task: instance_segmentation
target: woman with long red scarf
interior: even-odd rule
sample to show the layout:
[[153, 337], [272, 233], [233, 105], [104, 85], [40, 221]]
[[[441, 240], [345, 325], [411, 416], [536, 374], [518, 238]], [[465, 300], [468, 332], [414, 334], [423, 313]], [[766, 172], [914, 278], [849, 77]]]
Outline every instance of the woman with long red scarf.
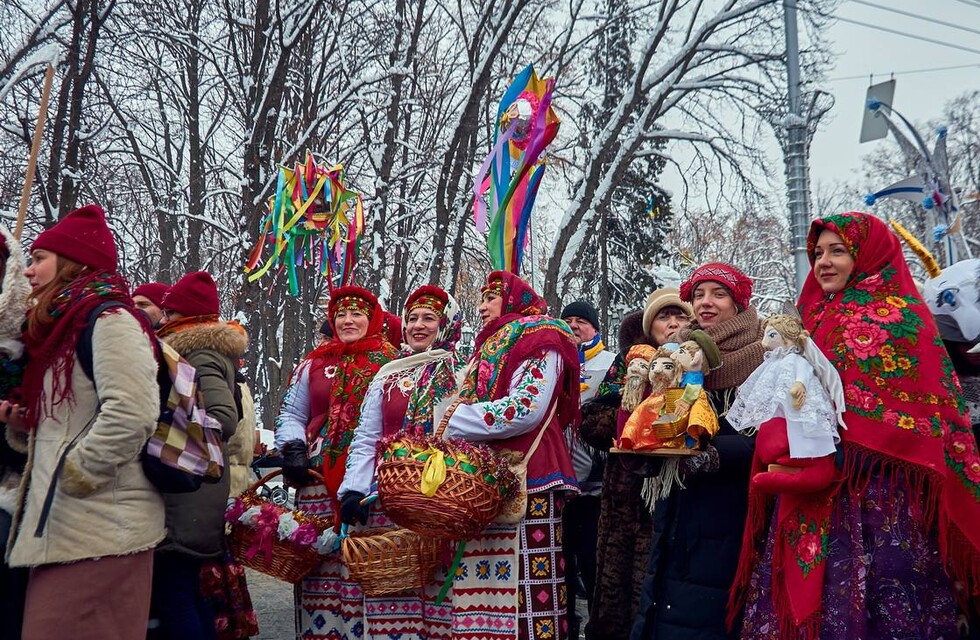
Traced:
[[[31, 567], [24, 614], [23, 639], [38, 640], [66, 635], [83, 640], [137, 640], [145, 638], [150, 602], [153, 549], [164, 537], [164, 506], [161, 496], [142, 472], [139, 456], [160, 414], [152, 331], [146, 318], [135, 310], [126, 282], [118, 273], [116, 247], [101, 207], [90, 205], [74, 211], [37, 237], [31, 248], [32, 263], [25, 273], [33, 288], [24, 337], [29, 358], [23, 384], [24, 411], [6, 401], [0, 407], [12, 445], [25, 448], [28, 458], [12, 528], [15, 533], [7, 556], [11, 566]], [[96, 308], [110, 300], [119, 304], [94, 318], [92, 334], [92, 379], [81, 368], [75, 349]]]
[[[284, 475], [297, 487], [297, 508], [339, 522], [338, 490], [344, 478], [347, 457], [368, 385], [381, 366], [397, 356], [397, 351], [384, 339], [384, 313], [374, 295], [361, 287], [345, 286], [333, 290], [328, 307], [328, 318], [333, 330], [333, 336], [308, 354], [295, 370], [276, 423], [276, 444], [282, 454]], [[327, 557], [318, 569], [304, 579], [297, 589], [297, 633], [305, 640], [360, 638], [363, 633], [363, 597], [359, 585], [351, 580], [337, 553]], [[310, 484], [306, 469], [312, 469], [322, 474], [326, 482]]]
[[466, 542], [467, 555], [457, 569], [453, 588], [454, 608], [466, 612], [461, 603], [468, 599], [481, 615], [454, 616], [453, 637], [492, 639], [513, 639], [515, 621], [519, 639], [567, 639], [567, 622], [563, 559], [561, 555], [561, 509], [564, 492], [578, 490], [564, 431], [579, 420], [579, 353], [566, 323], [547, 316], [547, 303], [516, 275], [498, 270], [488, 276], [480, 309], [484, 325], [477, 337], [474, 357], [447, 426], [448, 435], [512, 451], [528, 452], [540, 429], [544, 429], [540, 443], [527, 460], [527, 513], [519, 525], [491, 524], [478, 540]]
[[957, 638], [954, 580], [963, 598], [975, 602], [980, 590], [980, 458], [953, 370], [929, 312], [915, 286], [896, 237], [881, 220], [865, 213], [846, 213], [813, 221], [808, 238], [808, 254], [813, 265], [798, 303], [805, 323], [815, 343], [840, 372], [847, 406], [842, 431], [842, 482], [828, 491], [806, 496], [786, 493], [775, 500], [794, 505], [790, 512], [776, 508], [767, 535], [765, 498], [753, 493], [738, 581], [733, 589], [733, 602], [747, 598], [742, 638]]

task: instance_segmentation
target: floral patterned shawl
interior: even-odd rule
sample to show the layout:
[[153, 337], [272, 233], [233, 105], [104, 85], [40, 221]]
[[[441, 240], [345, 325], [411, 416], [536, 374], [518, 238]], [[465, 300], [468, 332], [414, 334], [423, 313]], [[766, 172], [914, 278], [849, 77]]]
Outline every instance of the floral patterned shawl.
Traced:
[[462, 387], [460, 396], [468, 401], [496, 400], [506, 394], [509, 381], [523, 361], [533, 357], [539, 357], [549, 350], [555, 350], [563, 364], [563, 378], [555, 392], [559, 393], [557, 414], [562, 424], [567, 426], [578, 422], [580, 389], [578, 350], [566, 322], [547, 316], [547, 302], [518, 276], [510, 272], [496, 271], [487, 276], [488, 284], [496, 279], [503, 282], [503, 303], [501, 316], [487, 324], [477, 335], [472, 367]]
[[919, 294], [904, 259], [899, 240], [881, 220], [865, 213], [846, 213], [813, 221], [808, 238], [808, 253], [812, 265], [815, 245], [822, 230], [829, 229], [841, 236], [856, 264], [844, 290], [832, 295], [824, 294], [813, 272], [808, 275], [798, 303], [803, 319], [814, 341], [841, 374], [847, 406], [845, 418], [848, 428], [842, 432], [848, 489], [857, 495], [878, 472], [892, 479], [895, 471], [903, 471], [911, 484], [912, 495], [922, 496], [918, 518], [927, 529], [938, 523], [940, 551], [954, 578], [962, 582], [966, 596], [980, 594], [980, 457], [953, 368], [939, 336], [932, 315]]
[[[434, 429], [433, 419], [435, 406], [453, 394], [457, 389], [457, 373], [465, 366], [465, 359], [456, 349], [462, 330], [463, 314], [455, 298], [441, 289], [437, 289], [445, 298], [445, 307], [440, 314], [440, 322], [434, 342], [426, 351], [415, 354], [407, 344], [403, 345], [399, 358], [391, 361], [377, 372], [375, 379], [391, 378], [410, 385], [411, 391], [402, 425], [403, 430], [419, 433], [432, 433]], [[407, 329], [410, 306], [405, 306], [403, 324]], [[409, 301], [418, 293], [414, 292], [409, 297]]]

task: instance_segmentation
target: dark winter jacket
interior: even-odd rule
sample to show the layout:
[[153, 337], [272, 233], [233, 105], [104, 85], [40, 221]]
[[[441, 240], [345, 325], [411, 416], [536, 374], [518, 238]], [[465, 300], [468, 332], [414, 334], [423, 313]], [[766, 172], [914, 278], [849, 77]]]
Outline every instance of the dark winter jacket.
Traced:
[[[739, 624], [735, 624], [735, 632], [727, 633], [725, 623], [728, 593], [736, 572], [747, 508], [748, 480], [755, 440], [736, 433], [725, 419], [720, 419], [720, 432], [711, 442], [718, 455], [711, 454], [707, 468], [684, 477], [684, 489], [675, 489], [668, 498], [658, 501], [653, 514], [654, 531], [651, 554], [642, 587], [640, 607], [631, 636], [632, 640], [668, 639], [673, 640], [713, 640], [738, 637]], [[710, 392], [712, 404], [721, 404], [721, 392]]]
[[[207, 413], [221, 424], [223, 437], [226, 442], [235, 433], [240, 418], [234, 395], [237, 365], [247, 346], [248, 337], [238, 324], [221, 322], [207, 324], [191, 325], [162, 338], [196, 368], [199, 387]], [[167, 537], [158, 548], [158, 552], [176, 552], [202, 559], [222, 557], [224, 550], [224, 512], [229, 495], [230, 475], [227, 468], [219, 483], [202, 485], [200, 489], [192, 493], [176, 494], [165, 494]]]
[[[642, 456], [627, 454], [605, 454], [607, 458], [603, 478], [597, 546], [596, 584], [585, 634], [587, 640], [627, 640], [639, 605], [641, 583], [646, 569], [652, 534], [652, 521], [650, 511], [641, 495], [645, 478], [640, 472], [644, 466]], [[642, 329], [642, 310], [626, 315], [619, 329], [619, 343], [620, 351], [595, 400], [583, 406], [580, 433], [583, 440], [595, 450], [605, 452], [612, 446], [617, 430], [617, 418], [621, 397], [613, 385], [625, 370], [624, 355], [633, 344], [647, 342]]]

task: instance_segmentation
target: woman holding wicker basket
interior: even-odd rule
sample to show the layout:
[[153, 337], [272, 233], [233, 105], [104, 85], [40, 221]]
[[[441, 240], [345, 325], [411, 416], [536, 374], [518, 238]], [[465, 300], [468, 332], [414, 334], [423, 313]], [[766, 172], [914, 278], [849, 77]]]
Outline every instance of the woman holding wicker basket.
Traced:
[[[561, 511], [564, 492], [578, 490], [564, 433], [579, 417], [578, 351], [566, 324], [546, 315], [548, 305], [529, 285], [511, 272], [495, 271], [488, 276], [480, 308], [484, 326], [477, 336], [473, 361], [460, 390], [460, 401], [451, 406], [446, 435], [478, 443], [486, 443], [498, 452], [523, 454], [526, 459], [526, 511], [516, 524], [492, 523], [476, 538], [466, 542], [466, 551], [455, 570], [453, 605], [460, 610], [476, 609], [491, 615], [453, 617], [453, 636], [476, 636], [486, 639], [567, 638], [566, 596], [561, 553]], [[492, 623], [505, 620], [499, 627]]]
[[[344, 477], [348, 452], [360, 415], [363, 398], [373, 377], [381, 367], [396, 356], [398, 352], [383, 338], [384, 314], [375, 296], [360, 286], [343, 286], [333, 290], [328, 307], [328, 317], [334, 336], [309, 353], [297, 367], [276, 422], [276, 444], [283, 456], [283, 475], [298, 488], [296, 506], [305, 512], [339, 523], [340, 504], [337, 494]], [[363, 600], [358, 584], [352, 581], [337, 553], [330, 555], [297, 586], [297, 634], [306, 640], [362, 637], [363, 632]], [[308, 469], [322, 473], [324, 481], [311, 483]]]
[[[455, 350], [462, 328], [462, 313], [455, 299], [441, 288], [425, 285], [412, 292], [407, 300], [403, 317], [404, 343], [400, 358], [391, 361], [380, 369], [369, 386], [349, 454], [345, 479], [339, 490], [342, 519], [346, 525], [366, 524], [370, 516], [373, 523], [387, 520], [383, 513], [384, 505], [371, 507], [365, 497], [370, 494], [376, 471], [376, 453], [379, 440], [402, 435], [424, 437], [431, 435], [437, 420], [458, 391], [457, 375], [465, 364], [464, 358]], [[421, 579], [431, 584], [398, 593], [375, 596], [365, 587], [365, 637], [424, 637], [433, 640], [450, 639], [452, 595], [436, 604], [445, 575], [443, 571], [434, 582], [429, 574]], [[386, 587], [396, 588], [390, 580]]]

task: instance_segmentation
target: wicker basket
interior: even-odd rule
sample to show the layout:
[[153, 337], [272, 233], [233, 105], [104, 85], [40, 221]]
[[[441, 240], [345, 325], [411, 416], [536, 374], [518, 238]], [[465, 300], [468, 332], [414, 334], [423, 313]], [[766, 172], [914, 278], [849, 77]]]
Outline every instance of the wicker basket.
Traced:
[[[325, 559], [313, 546], [301, 547], [287, 540], [280, 540], [277, 535], [272, 535], [272, 552], [270, 557], [261, 552], [248, 557], [248, 550], [252, 548], [256, 534], [254, 529], [242, 523], [232, 523], [229, 544], [232, 555], [238, 563], [260, 572], [293, 584], [298, 583]], [[246, 507], [260, 506], [271, 501], [258, 495], [257, 490], [271, 479], [281, 474], [281, 471], [274, 471], [256, 482], [240, 497]], [[312, 515], [296, 511], [297, 518], [309, 522], [314, 522], [321, 531], [332, 526], [327, 521]], [[322, 476], [313, 471], [308, 471], [311, 476], [322, 482]]]
[[431, 497], [424, 496], [419, 489], [425, 461], [407, 457], [391, 459], [381, 462], [377, 469], [378, 494], [386, 515], [395, 523], [424, 536], [455, 540], [460, 540], [474, 537], [488, 525], [500, 512], [504, 499], [498, 486], [488, 482], [482, 477], [462, 470], [454, 466], [447, 466], [445, 480]]
[[[423, 494], [420, 489], [425, 463], [424, 459], [407, 455], [387, 457], [378, 464], [376, 472], [378, 495], [386, 515], [398, 525], [426, 537], [453, 540], [462, 540], [474, 537], [486, 527], [500, 512], [504, 502], [504, 493], [493, 477], [486, 476], [474, 468], [467, 468], [458, 460], [446, 457], [446, 478], [431, 497]], [[441, 438], [455, 407], [455, 403], [445, 414], [434, 434], [436, 438]], [[452, 438], [446, 443], [452, 445]]]
[[379, 597], [422, 588], [431, 581], [438, 563], [439, 539], [424, 537], [404, 528], [374, 528], [351, 533], [341, 541], [341, 554], [352, 578], [359, 583], [365, 595], [371, 597]]

